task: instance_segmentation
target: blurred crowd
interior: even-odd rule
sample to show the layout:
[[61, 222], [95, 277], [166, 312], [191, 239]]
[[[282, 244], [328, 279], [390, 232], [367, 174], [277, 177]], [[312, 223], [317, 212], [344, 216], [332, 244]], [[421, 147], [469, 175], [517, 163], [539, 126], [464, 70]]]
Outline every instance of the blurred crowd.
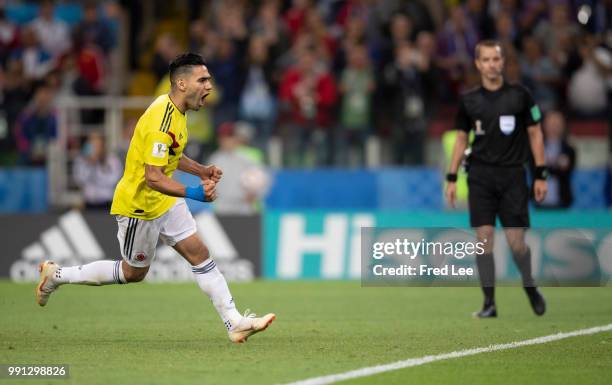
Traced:
[[[190, 1], [185, 35], [162, 31], [151, 40], [152, 58], [145, 65], [158, 83], [157, 93], [168, 92], [167, 63], [184, 49], [203, 54], [217, 86], [208, 110], [191, 115], [190, 132], [194, 155], [202, 161], [218, 146], [222, 124], [235, 121], [251, 126], [252, 144], [267, 155], [271, 136], [281, 139], [285, 166], [363, 166], [370, 136], [379, 138], [390, 164], [424, 164], [428, 128], [434, 119], [452, 119], [452, 107], [460, 93], [479, 84], [479, 76], [473, 65], [475, 44], [481, 39], [498, 39], [505, 49], [507, 80], [524, 84], [530, 89], [543, 111], [564, 111], [559, 118], [595, 118], [609, 120], [612, 90], [612, 0], [342, 0], [221, 0]], [[71, 28], [53, 16], [53, 4], [42, 1], [37, 19], [18, 27], [0, 13], [0, 45], [2, 108], [6, 125], [0, 142], [3, 150], [16, 145], [21, 164], [39, 164], [44, 161], [44, 144], [58, 132], [52, 106], [54, 94], [68, 92], [80, 95], [104, 94], [107, 54], [117, 45], [117, 33], [111, 18], [120, 4], [108, 2], [85, 4], [82, 20]], [[144, 2], [121, 2], [132, 18], [131, 41], [142, 32], [137, 20]], [[129, 48], [130, 55], [141, 57], [141, 44]], [[158, 14], [169, 4], [155, 0]], [[131, 60], [133, 67], [143, 66], [142, 62]], [[81, 119], [97, 119], [96, 114]]]
[[202, 15], [191, 22], [188, 48], [205, 55], [219, 92], [212, 114], [212, 128], [226, 121], [244, 120], [256, 128], [256, 142], [263, 146], [271, 134], [280, 137], [286, 150], [285, 165], [363, 165], [367, 138], [373, 135], [383, 139], [392, 164], [423, 164], [425, 156], [425, 139], [430, 122], [445, 113], [461, 92], [478, 85], [479, 77], [473, 65], [475, 44], [481, 39], [498, 39], [504, 47], [508, 81], [524, 83], [532, 92], [543, 111], [566, 111], [570, 117], [609, 119], [612, 90], [612, 1], [568, 1], [470, 0], [462, 1], [374, 0], [320, 1], [298, 0], [289, 1], [267, 0], [256, 2], [218, 0], [200, 8]]
[[[36, 2], [37, 14], [34, 19], [22, 24], [9, 19], [4, 5], [0, 7], [0, 120], [4, 129], [0, 131], [0, 164], [7, 165], [16, 164], [20, 165], [37, 166], [45, 164], [48, 144], [58, 135], [58, 121], [54, 103], [61, 95], [101, 95], [107, 92], [105, 82], [109, 76], [109, 55], [117, 43], [118, 31], [111, 18], [116, 14], [116, 4], [111, 2], [102, 7], [95, 2], [81, 3], [79, 21], [71, 25], [57, 17], [54, 3], [50, 1]], [[101, 123], [101, 113], [84, 110], [80, 117], [82, 124]]]

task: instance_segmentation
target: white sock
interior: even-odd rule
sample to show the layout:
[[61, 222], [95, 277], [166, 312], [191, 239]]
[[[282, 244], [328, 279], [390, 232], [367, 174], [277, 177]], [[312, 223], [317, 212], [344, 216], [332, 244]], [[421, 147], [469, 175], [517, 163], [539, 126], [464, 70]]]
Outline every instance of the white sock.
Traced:
[[199, 286], [204, 293], [208, 295], [228, 330], [229, 330], [239, 323], [242, 317], [236, 309], [235, 304], [224, 277], [218, 269], [214, 261], [210, 258], [200, 264], [192, 267], [192, 271]]
[[69, 283], [73, 284], [96, 285], [119, 284], [127, 283], [125, 279], [121, 265], [122, 261], [117, 261], [104, 260], [93, 262], [82, 266], [62, 267], [57, 270], [55, 275], [54, 280], [58, 285]]

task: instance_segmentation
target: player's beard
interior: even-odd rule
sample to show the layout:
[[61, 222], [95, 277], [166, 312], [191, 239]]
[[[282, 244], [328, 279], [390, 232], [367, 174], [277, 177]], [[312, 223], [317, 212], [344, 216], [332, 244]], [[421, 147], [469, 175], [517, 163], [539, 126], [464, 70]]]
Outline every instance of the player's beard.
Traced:
[[196, 111], [197, 111], [204, 106], [204, 101], [203, 96], [198, 93], [199, 92], [194, 92], [190, 97], [188, 100], [190, 101], [190, 107], [189, 109]]

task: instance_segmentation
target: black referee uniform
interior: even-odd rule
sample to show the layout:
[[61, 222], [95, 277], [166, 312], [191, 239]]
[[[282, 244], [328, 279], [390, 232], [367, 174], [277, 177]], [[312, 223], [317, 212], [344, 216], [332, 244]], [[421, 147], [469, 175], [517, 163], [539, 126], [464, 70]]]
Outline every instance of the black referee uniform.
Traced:
[[494, 91], [479, 87], [462, 95], [455, 123], [455, 128], [467, 132], [474, 131], [474, 138], [468, 160], [469, 167], [468, 178], [470, 223], [472, 227], [494, 224], [497, 215], [503, 227], [530, 227], [528, 209], [529, 191], [526, 179], [525, 166], [529, 158], [530, 146], [527, 128], [541, 121], [541, 113], [528, 90], [522, 86], [504, 83], [501, 88]]
[[[526, 168], [531, 150], [528, 127], [538, 124], [542, 118], [540, 110], [527, 89], [522, 86], [505, 83], [495, 91], [488, 90], [482, 86], [466, 93], [461, 98], [454, 128], [468, 133], [473, 130], [474, 136], [468, 161], [468, 200], [471, 226], [475, 228], [487, 225], [495, 226], [497, 216], [503, 227], [528, 228], [530, 224], [528, 208], [529, 190], [526, 178]], [[476, 261], [485, 298], [484, 309], [475, 315], [482, 318], [497, 317], [497, 312], [494, 299], [495, 275], [493, 254], [476, 255]], [[518, 254], [513, 250], [513, 258], [521, 273], [524, 287], [535, 313], [541, 316], [545, 311], [544, 299], [537, 289], [531, 273], [531, 254], [528, 247], [526, 253]]]

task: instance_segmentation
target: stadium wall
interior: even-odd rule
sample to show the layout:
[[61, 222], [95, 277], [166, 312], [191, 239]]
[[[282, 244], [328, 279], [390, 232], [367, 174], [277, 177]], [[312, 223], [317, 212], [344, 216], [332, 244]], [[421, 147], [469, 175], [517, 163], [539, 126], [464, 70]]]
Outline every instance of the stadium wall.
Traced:
[[47, 181], [48, 183], [47, 172], [43, 168], [0, 168], [0, 213], [45, 213], [48, 209]]
[[[329, 169], [307, 170], [280, 170], [275, 173], [274, 183], [266, 201], [266, 208], [280, 210], [305, 209], [333, 209], [392, 210], [439, 210], [444, 208], [442, 174], [438, 168], [412, 167], [410, 168], [384, 168], [368, 170]], [[577, 169], [573, 175], [572, 183], [575, 199], [572, 209], [602, 209], [606, 207], [605, 193], [606, 189], [607, 172], [605, 168]]]
[[[311, 209], [414, 210], [439, 210], [444, 208], [442, 174], [437, 168], [388, 168], [372, 170], [322, 169], [314, 170], [279, 170], [274, 173], [274, 182], [265, 203], [267, 208], [277, 210]], [[48, 179], [46, 170], [35, 168], [0, 168], [0, 213], [43, 213], [48, 211]], [[604, 209], [607, 203], [605, 194], [608, 176], [605, 168], [576, 170], [572, 182], [575, 199], [572, 209]], [[211, 206], [207, 203], [188, 201], [188, 205], [194, 213], [211, 210]], [[176, 178], [184, 184], [193, 185], [199, 182], [196, 177], [185, 173], [177, 172]]]

